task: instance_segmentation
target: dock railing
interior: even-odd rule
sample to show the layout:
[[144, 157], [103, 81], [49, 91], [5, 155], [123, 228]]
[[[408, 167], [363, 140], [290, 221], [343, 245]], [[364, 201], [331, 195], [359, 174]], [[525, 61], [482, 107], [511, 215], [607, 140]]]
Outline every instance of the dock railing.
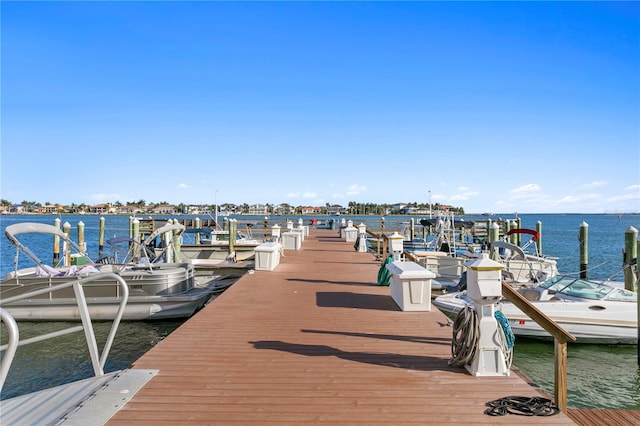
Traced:
[[537, 323], [554, 338], [554, 392], [555, 404], [561, 411], [566, 412], [567, 408], [567, 340], [576, 341], [575, 337], [560, 326], [537, 308], [525, 298], [516, 290], [508, 284], [503, 281], [502, 286], [503, 295], [519, 309]]
[[[101, 353], [98, 348], [83, 287], [98, 278], [105, 277], [105, 272], [88, 276], [78, 280], [71, 280], [67, 282], [35, 290], [12, 297], [4, 298], [0, 301], [5, 307], [0, 306], [0, 321], [6, 325], [8, 336], [8, 343], [0, 346], [0, 352], [5, 352], [0, 363], [0, 392], [3, 387], [18, 347], [54, 338], [84, 330], [85, 337], [94, 371], [96, 377], [104, 375], [104, 367], [128, 300], [129, 292], [126, 281], [121, 277], [112, 273], [106, 273], [106, 275], [116, 280], [121, 288], [121, 299], [118, 311], [115, 316], [108, 336]], [[18, 324], [6, 308], [11, 302], [32, 298], [39, 295], [55, 292], [68, 287], [73, 287], [82, 325], [70, 327], [32, 337], [20, 341]]]

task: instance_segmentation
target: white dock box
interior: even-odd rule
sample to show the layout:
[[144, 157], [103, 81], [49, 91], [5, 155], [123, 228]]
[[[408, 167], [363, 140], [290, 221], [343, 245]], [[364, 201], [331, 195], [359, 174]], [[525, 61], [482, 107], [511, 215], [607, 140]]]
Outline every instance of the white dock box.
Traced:
[[270, 271], [274, 270], [279, 265], [280, 257], [280, 244], [276, 242], [266, 242], [259, 245], [255, 248], [255, 270]]
[[344, 232], [345, 236], [345, 240], [348, 242], [355, 242], [357, 239], [358, 233], [358, 229], [352, 226], [348, 226], [350, 227], [345, 228]]
[[282, 234], [282, 242], [284, 250], [299, 250], [301, 246], [301, 233], [294, 231], [290, 231]]
[[436, 275], [432, 272], [414, 262], [404, 261], [396, 261], [385, 265], [391, 274], [390, 290], [392, 298], [403, 311], [431, 311], [431, 281]]

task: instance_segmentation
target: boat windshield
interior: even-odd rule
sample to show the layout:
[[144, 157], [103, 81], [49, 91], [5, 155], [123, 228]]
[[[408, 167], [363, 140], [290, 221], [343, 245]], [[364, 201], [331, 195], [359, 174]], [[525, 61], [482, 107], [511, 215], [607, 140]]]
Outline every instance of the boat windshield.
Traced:
[[600, 300], [604, 299], [620, 301], [632, 301], [637, 299], [636, 294], [627, 290], [616, 288], [595, 282], [582, 279], [558, 275], [542, 283], [541, 287], [546, 288], [550, 293], [555, 294], [561, 293], [573, 297], [594, 300]]

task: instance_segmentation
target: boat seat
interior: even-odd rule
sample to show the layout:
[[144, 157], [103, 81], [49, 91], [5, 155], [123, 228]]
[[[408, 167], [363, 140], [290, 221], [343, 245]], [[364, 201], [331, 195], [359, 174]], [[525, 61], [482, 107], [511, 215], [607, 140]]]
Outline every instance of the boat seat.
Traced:
[[523, 289], [519, 292], [528, 300], [531, 301], [539, 301], [540, 299], [540, 294], [537, 290], [531, 289]]

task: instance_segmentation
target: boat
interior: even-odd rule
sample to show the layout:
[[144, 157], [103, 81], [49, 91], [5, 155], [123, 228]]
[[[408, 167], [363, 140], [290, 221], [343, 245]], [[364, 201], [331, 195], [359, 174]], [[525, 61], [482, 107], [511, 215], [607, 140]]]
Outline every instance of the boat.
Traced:
[[[637, 293], [624, 289], [622, 283], [594, 281], [565, 275], [557, 275], [535, 287], [521, 287], [516, 289], [521, 295], [542, 312], [576, 338], [576, 343], [609, 344], [638, 344], [637, 321]], [[503, 299], [497, 305], [497, 309], [503, 312], [515, 336], [546, 340], [553, 339], [544, 329], [509, 301]], [[454, 320], [465, 307], [474, 304], [464, 291], [437, 296], [432, 303], [448, 317]]]
[[[83, 249], [59, 228], [48, 224], [26, 222], [6, 226], [5, 236], [16, 247], [15, 268], [0, 280], [0, 305], [17, 320], [42, 321], [75, 321], [80, 319], [73, 293], [70, 289], [58, 291], [45, 295], [6, 303], [19, 295], [36, 289], [51, 287], [61, 283], [79, 280], [90, 275], [99, 275], [85, 291], [91, 318], [95, 320], [112, 320], [116, 313], [122, 296], [112, 274], [116, 274], [125, 280], [129, 289], [129, 297], [123, 320], [149, 320], [190, 317], [207, 303], [220, 283], [213, 276], [195, 280], [194, 267], [190, 262], [164, 262], [161, 258], [151, 259], [144, 255], [124, 263], [111, 263], [103, 258], [102, 263], [92, 261]], [[63, 265], [45, 265], [24, 242], [40, 244], [48, 238], [59, 239], [66, 251], [63, 256]], [[158, 229], [144, 241], [143, 246], [164, 233], [184, 230], [183, 225], [169, 224]], [[22, 252], [36, 265], [18, 269], [18, 258]]]
[[[541, 256], [537, 252], [534, 254], [526, 252], [528, 248], [535, 247], [536, 242], [540, 237], [540, 233], [534, 230], [523, 228], [514, 228], [507, 232], [503, 240], [492, 241], [489, 245], [489, 251], [493, 259], [504, 265], [503, 275], [508, 275], [509, 280], [513, 282], [520, 283], [531, 282], [536, 284], [558, 275], [557, 262], [557, 258], [548, 256]], [[532, 237], [523, 244], [519, 246], [508, 241], [511, 235], [529, 235]]]
[[183, 260], [189, 259], [194, 263], [202, 264], [212, 260], [232, 260], [236, 262], [240, 262], [249, 260], [255, 258], [255, 248], [264, 242], [254, 238], [250, 235], [237, 231], [233, 246], [231, 253], [229, 247], [229, 230], [211, 230], [191, 228], [186, 230], [186, 234], [196, 234], [200, 237], [197, 243], [182, 243], [180, 247], [180, 254]]

